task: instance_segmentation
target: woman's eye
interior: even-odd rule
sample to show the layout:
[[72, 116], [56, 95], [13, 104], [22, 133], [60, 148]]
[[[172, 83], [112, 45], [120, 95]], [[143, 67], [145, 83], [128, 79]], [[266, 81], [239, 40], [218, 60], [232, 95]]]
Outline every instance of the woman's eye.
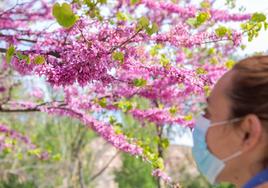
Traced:
[[203, 117], [207, 118], [208, 120], [210, 116], [210, 115], [208, 111], [208, 110], [207, 106], [204, 110]]

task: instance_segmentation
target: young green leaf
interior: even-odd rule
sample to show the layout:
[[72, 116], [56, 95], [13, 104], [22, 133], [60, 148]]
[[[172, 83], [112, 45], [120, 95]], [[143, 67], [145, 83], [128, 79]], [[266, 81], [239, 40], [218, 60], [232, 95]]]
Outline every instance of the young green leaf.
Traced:
[[98, 100], [98, 104], [102, 107], [105, 108], [107, 106], [107, 102], [106, 98], [102, 98], [101, 100]]
[[136, 30], [137, 29], [138, 30], [143, 29], [149, 26], [149, 22], [150, 23], [148, 18], [144, 16], [142, 16], [139, 20], [137, 26]]
[[12, 45], [7, 49], [6, 54], [6, 63], [10, 64], [8, 63], [10, 63], [13, 56], [15, 52], [15, 47]]
[[169, 140], [166, 138], [165, 138], [161, 140], [161, 144], [162, 148], [166, 149], [167, 147], [168, 149], [169, 144]]
[[226, 27], [222, 26], [221, 26], [215, 30], [216, 34], [218, 37], [222, 37], [226, 35], [228, 31], [228, 29]]
[[170, 61], [166, 56], [165, 54], [161, 54], [160, 63], [162, 66], [167, 67], [165, 66], [169, 65]]
[[251, 21], [256, 22], [262, 22], [266, 20], [266, 16], [262, 13], [254, 13], [251, 18]]
[[117, 52], [113, 52], [112, 56], [114, 60], [119, 61], [122, 63], [123, 63], [124, 59], [124, 54], [121, 52], [115, 51]]
[[97, 1], [101, 3], [99, 4], [106, 4], [107, 2], [107, 0], [99, 0]]
[[30, 59], [29, 55], [25, 55], [18, 51], [16, 52], [16, 56], [17, 56], [19, 60], [26, 60], [26, 63], [29, 64], [30, 64]]
[[141, 87], [146, 85], [147, 82], [148, 81], [142, 78], [140, 79], [135, 79], [133, 80], [133, 84], [137, 87]]
[[198, 14], [196, 18], [197, 26], [199, 26], [206, 22], [211, 16], [209, 12], [202, 12]]
[[225, 62], [225, 66], [229, 69], [230, 69], [235, 65], [235, 61], [231, 59], [230, 59]]
[[40, 55], [36, 56], [34, 59], [34, 63], [36, 64], [40, 64], [38, 65], [43, 64], [45, 63], [45, 60], [44, 56]]
[[157, 23], [154, 22], [151, 27], [146, 27], [147, 34], [151, 36], [153, 34], [157, 32], [159, 28], [158, 27]]
[[150, 54], [151, 56], [155, 56], [159, 53], [159, 49], [160, 50], [164, 47], [160, 44], [158, 44], [154, 46], [150, 49]]
[[131, 0], [130, 3], [132, 5], [134, 5], [140, 2], [140, 0]]
[[67, 3], [63, 3], [61, 6], [59, 3], [55, 3], [52, 11], [53, 15], [56, 19], [58, 23], [62, 26], [66, 28], [69, 28], [73, 26], [76, 22], [78, 18], [73, 12], [71, 7], [72, 6]]
[[128, 19], [128, 18], [125, 14], [121, 12], [117, 12], [116, 17], [118, 21], [127, 21]]

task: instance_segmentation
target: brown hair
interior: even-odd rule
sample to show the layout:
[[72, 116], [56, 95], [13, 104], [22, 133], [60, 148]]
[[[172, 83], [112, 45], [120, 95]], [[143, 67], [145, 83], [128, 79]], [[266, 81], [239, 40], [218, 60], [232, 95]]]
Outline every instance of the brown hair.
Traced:
[[233, 68], [234, 72], [235, 71], [232, 82], [232, 87], [229, 93], [229, 96], [232, 102], [232, 108], [231, 112], [232, 116], [237, 117], [242, 117], [250, 113], [254, 113], [261, 119], [268, 119], [268, 56], [254, 56], [242, 60], [237, 63]]
[[[242, 60], [237, 63], [233, 68], [234, 74], [230, 90], [227, 94], [231, 101], [231, 114], [232, 118], [245, 116], [248, 114], [254, 114], [258, 116], [262, 122], [263, 127], [268, 131], [268, 123], [267, 125], [268, 119], [268, 56], [254, 56]], [[264, 164], [266, 167], [268, 164], [268, 160]]]

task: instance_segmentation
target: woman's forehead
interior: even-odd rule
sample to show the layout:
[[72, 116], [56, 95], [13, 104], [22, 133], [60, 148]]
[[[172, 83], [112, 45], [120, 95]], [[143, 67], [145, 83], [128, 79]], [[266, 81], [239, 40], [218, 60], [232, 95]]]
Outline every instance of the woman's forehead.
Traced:
[[222, 116], [228, 116], [229, 114], [230, 105], [230, 101], [227, 95], [227, 91], [230, 87], [232, 82], [232, 78], [233, 72], [229, 71], [221, 77], [215, 85], [210, 95], [207, 99], [208, 104], [213, 110], [217, 117], [218, 116], [220, 118], [225, 118]]
[[225, 98], [227, 97], [226, 95], [227, 91], [231, 88], [231, 83], [232, 85], [234, 71], [229, 71], [223, 75], [218, 81], [215, 85], [213, 89], [212, 90], [211, 94], [208, 99], [210, 101], [215, 100], [213, 99], [218, 100], [220, 96], [221, 97]]

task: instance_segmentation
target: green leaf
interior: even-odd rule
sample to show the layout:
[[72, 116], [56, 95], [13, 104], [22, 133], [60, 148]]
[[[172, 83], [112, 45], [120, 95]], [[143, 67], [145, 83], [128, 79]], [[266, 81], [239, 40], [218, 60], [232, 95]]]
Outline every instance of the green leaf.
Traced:
[[171, 115], [175, 115], [177, 112], [177, 108], [178, 107], [174, 106], [170, 108], [169, 111]]
[[140, 79], [135, 79], [133, 80], [133, 84], [137, 87], [141, 87], [146, 85], [147, 82], [148, 81], [142, 78]]
[[218, 37], [222, 37], [226, 35], [228, 31], [228, 29], [226, 27], [222, 26], [221, 26], [215, 30], [216, 34]]
[[113, 128], [116, 134], [123, 134], [122, 128], [122, 124], [119, 124], [119, 123], [115, 125], [114, 124]]
[[41, 153], [41, 151], [38, 147], [37, 149], [28, 150], [27, 154], [28, 153], [30, 155], [35, 155], [39, 157]]
[[55, 161], [60, 161], [62, 157], [60, 153], [53, 155], [52, 159]]
[[209, 96], [211, 91], [211, 90], [210, 86], [206, 85], [203, 87], [206, 97], [207, 96]]
[[197, 23], [196, 18], [190, 18], [186, 20], [186, 23], [193, 27], [197, 27]]
[[117, 12], [116, 16], [118, 21], [127, 21], [128, 19], [128, 18], [125, 14], [121, 12]]
[[200, 75], [201, 74], [206, 74], [207, 72], [204, 68], [200, 67], [199, 66], [196, 70], [196, 73]]
[[157, 158], [156, 160], [152, 161], [152, 164], [154, 168], [158, 168], [162, 170], [164, 169], [164, 162], [162, 158]]
[[154, 46], [150, 49], [150, 53], [153, 57], [154, 56], [156, 55], [160, 52], [158, 51], [164, 47], [160, 44], [158, 44]]
[[193, 118], [194, 117], [190, 114], [185, 116], [184, 115], [184, 120], [187, 121], [191, 121]]
[[143, 16], [139, 19], [137, 26], [136, 30], [137, 29], [138, 30], [143, 29], [149, 26], [149, 19], [147, 17]]
[[247, 45], [242, 45], [240, 46], [242, 50], [245, 50], [246, 46]]
[[206, 1], [202, 1], [200, 4], [201, 7], [204, 8], [210, 8], [210, 2]]
[[8, 63], [10, 63], [13, 56], [15, 52], [15, 47], [12, 45], [7, 49], [6, 54], [6, 63], [10, 64]]
[[262, 22], [266, 20], [266, 16], [262, 13], [254, 13], [251, 18], [251, 21], [256, 22]]
[[5, 154], [8, 154], [12, 152], [11, 148], [5, 148], [1, 151]]
[[264, 24], [264, 28], [266, 31], [268, 27], [268, 23], [266, 22], [262, 23]]
[[16, 144], [16, 140], [15, 140], [11, 138], [6, 138], [5, 141], [6, 144], [11, 145], [15, 145]]
[[25, 55], [18, 51], [16, 52], [16, 56], [17, 56], [19, 60], [26, 60], [26, 63], [29, 64], [30, 64], [30, 59], [29, 55]]
[[56, 19], [58, 23], [62, 26], [66, 28], [70, 28], [71, 27], [75, 24], [78, 19], [78, 17], [74, 14], [72, 10], [71, 5], [64, 3], [61, 6], [59, 3], [55, 3], [52, 11], [53, 15]]
[[156, 33], [159, 29], [157, 23], [154, 22], [151, 27], [146, 27], [147, 34], [151, 36], [152, 34]]
[[114, 116], [110, 116], [109, 119], [109, 123], [113, 125], [114, 124], [116, 123], [116, 120]]
[[164, 149], [168, 148], [169, 144], [169, 140], [166, 138], [165, 138], [161, 140], [161, 145], [163, 149]]
[[98, 100], [98, 104], [103, 108], [105, 108], [107, 106], [107, 102], [106, 98], [102, 98], [101, 100]]
[[207, 72], [204, 68], [200, 67], [199, 66], [196, 70], [196, 73], [199, 74], [206, 74]]
[[19, 60], [22, 60], [27, 58], [28, 57], [20, 52], [16, 52], [16, 56], [17, 56]]
[[140, 0], [131, 0], [130, 3], [132, 5], [134, 5], [140, 2]]
[[166, 56], [165, 54], [161, 54], [160, 63], [161, 65], [165, 67], [169, 65], [170, 61]]
[[230, 69], [235, 65], [235, 61], [231, 59], [230, 59], [225, 62], [225, 66], [229, 69]]
[[196, 28], [197, 27], [198, 27], [204, 23], [208, 20], [209, 20], [211, 16], [209, 12], [201, 12], [194, 18], [190, 18], [186, 20], [186, 23]]
[[216, 52], [215, 48], [209, 48], [207, 53], [209, 54], [207, 55], [211, 55], [215, 54], [215, 50]]
[[149, 19], [147, 17], [143, 16], [142, 16], [139, 21], [140, 24], [144, 27], [148, 26], [149, 24]]
[[99, 0], [97, 1], [101, 3], [99, 4], [106, 4], [107, 2], [107, 0]]
[[17, 156], [18, 160], [22, 160], [23, 158], [23, 154], [22, 153], [18, 153]]
[[120, 101], [118, 104], [118, 108], [119, 108], [124, 112], [126, 112], [132, 109], [132, 105], [130, 101]]
[[30, 64], [30, 58], [31, 57], [27, 56], [26, 61], [27, 64]]
[[113, 60], [120, 61], [122, 64], [124, 60], [124, 54], [121, 52], [116, 51], [115, 53], [114, 51], [112, 55], [113, 59]]
[[94, 9], [96, 5], [95, 4], [93, 1], [89, 0], [84, 0], [83, 3], [84, 1], [84, 5], [85, 3], [90, 10]]
[[208, 20], [211, 16], [209, 12], [202, 12], [198, 14], [196, 18], [197, 24], [199, 26]]
[[44, 64], [45, 63], [45, 59], [44, 56], [40, 55], [36, 56], [34, 59], [34, 63], [40, 65], [40, 64]]

